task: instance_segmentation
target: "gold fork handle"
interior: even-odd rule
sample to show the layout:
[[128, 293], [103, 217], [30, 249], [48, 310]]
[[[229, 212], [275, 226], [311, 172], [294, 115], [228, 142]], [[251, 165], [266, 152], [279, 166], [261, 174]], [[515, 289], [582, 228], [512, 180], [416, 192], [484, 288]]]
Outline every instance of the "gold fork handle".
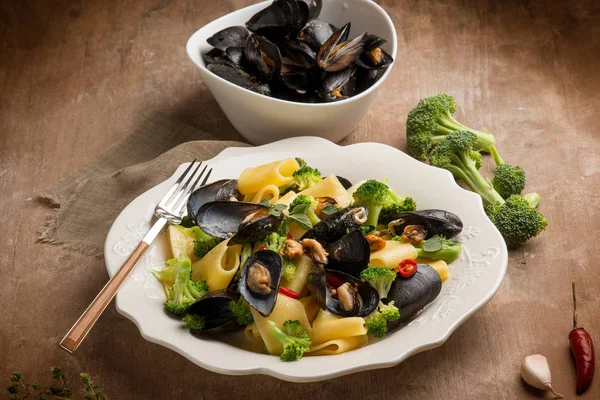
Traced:
[[138, 261], [150, 245], [144, 241], [140, 241], [138, 245], [120, 268], [107, 283], [61, 341], [60, 346], [69, 352], [73, 353], [77, 348], [116, 294], [119, 289], [135, 266]]

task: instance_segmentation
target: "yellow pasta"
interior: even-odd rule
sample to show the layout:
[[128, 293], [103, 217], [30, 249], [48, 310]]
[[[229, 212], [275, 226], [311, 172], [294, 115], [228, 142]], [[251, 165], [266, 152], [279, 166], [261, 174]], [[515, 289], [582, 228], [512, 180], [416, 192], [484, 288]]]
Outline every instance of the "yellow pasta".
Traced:
[[306, 255], [303, 255], [293, 260], [296, 266], [296, 270], [294, 278], [290, 283], [285, 280], [282, 281], [282, 285], [287, 288], [293, 290], [300, 295], [305, 285], [308, 274], [312, 269], [314, 265], [313, 261]]
[[229, 239], [222, 242], [211, 250], [201, 259], [192, 264], [192, 280], [197, 281], [204, 280], [211, 291], [219, 290], [227, 288], [231, 280], [239, 268], [240, 256], [242, 245], [227, 246]]
[[446, 262], [442, 260], [435, 260], [423, 258], [419, 258], [415, 261], [418, 263], [426, 264], [430, 266], [436, 270], [440, 276], [441, 281], [444, 282], [447, 278], [449, 274], [449, 270], [448, 266]]
[[256, 328], [256, 323], [251, 323], [253, 324], [246, 325], [244, 330], [244, 334], [247, 340], [251, 341], [252, 342], [260, 342], [263, 340], [262, 339], [259, 332], [257, 326]]
[[288, 184], [293, 181], [292, 174], [299, 168], [299, 164], [294, 158], [282, 160], [246, 169], [242, 172], [238, 180], [238, 189], [241, 194], [245, 195], [258, 192], [264, 187], [268, 185], [273, 185], [280, 187]]
[[416, 259], [418, 254], [415, 248], [410, 243], [402, 243], [398, 241], [390, 240], [386, 242], [386, 246], [381, 250], [371, 253], [370, 258], [370, 265], [375, 266], [384, 266], [390, 268], [396, 268], [401, 261], [405, 259]]
[[273, 184], [265, 186], [257, 192], [252, 194], [245, 195], [244, 201], [254, 202], [255, 203], [259, 203], [261, 200], [266, 199], [270, 201], [274, 201], [279, 198], [279, 188]]
[[339, 339], [334, 339], [320, 344], [312, 345], [310, 355], [335, 355], [343, 353], [352, 350], [356, 349], [365, 345], [368, 341], [367, 335], [359, 335], [361, 336], [356, 336]]
[[341, 208], [346, 207], [350, 205], [353, 200], [351, 195], [350, 195], [339, 181], [335, 175], [331, 175], [318, 183], [299, 193], [299, 195], [306, 195], [316, 197], [333, 197]]
[[303, 305], [300, 301], [284, 295], [278, 295], [275, 306], [271, 314], [266, 318], [262, 316], [255, 310], [251, 307], [251, 311], [254, 318], [254, 323], [257, 327], [269, 353], [273, 355], [280, 355], [283, 351], [283, 347], [281, 343], [272, 333], [272, 326], [269, 321], [276, 323], [280, 329], [284, 330], [283, 323], [288, 320], [298, 320], [303, 328], [310, 332], [311, 328]]
[[309, 334], [312, 340], [312, 344], [314, 345], [337, 339], [355, 336], [366, 335], [367, 331], [364, 319], [360, 317], [347, 317], [345, 318], [334, 314], [326, 310], [321, 309], [317, 317], [313, 323], [312, 330]]
[[288, 206], [294, 200], [297, 195], [294, 191], [289, 191], [283, 196], [279, 198], [276, 202], [276, 204], [284, 204]]
[[307, 297], [300, 298], [300, 301], [303, 305], [305, 309], [306, 314], [309, 321], [312, 324], [319, 312], [320, 308], [316, 303], [311, 296], [305, 296]]

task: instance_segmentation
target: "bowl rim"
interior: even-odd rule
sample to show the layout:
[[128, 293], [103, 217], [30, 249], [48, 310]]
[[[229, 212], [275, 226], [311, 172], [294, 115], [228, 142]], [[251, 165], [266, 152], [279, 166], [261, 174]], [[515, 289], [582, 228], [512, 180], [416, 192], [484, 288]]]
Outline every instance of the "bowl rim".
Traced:
[[267, 0], [262, 2], [244, 7], [224, 15], [206, 24], [191, 35], [186, 44], [186, 51], [190, 59], [200, 70], [217, 78], [222, 83], [244, 91], [251, 95], [263, 99], [270, 99], [276, 103], [289, 104], [310, 108], [315, 107], [334, 107], [340, 104], [345, 104], [353, 101], [357, 101], [369, 95], [377, 89], [387, 78], [391, 72], [396, 62], [397, 48], [397, 38], [396, 29], [388, 13], [378, 4], [371, 0], [327, 0], [330, 1], [339, 1], [345, 3], [352, 2], [369, 3], [381, 16], [393, 33], [392, 37], [388, 41], [392, 46], [391, 56], [394, 60], [375, 84], [356, 96], [352, 96], [348, 98], [333, 102], [315, 103], [305, 103], [286, 100], [260, 94], [232, 83], [208, 70], [201, 56], [197, 60], [193, 52], [198, 49], [192, 44], [196, 41], [197, 36], [201, 35], [202, 31], [219, 22], [227, 19], [233, 14], [252, 8], [257, 8], [272, 3], [272, 0]]

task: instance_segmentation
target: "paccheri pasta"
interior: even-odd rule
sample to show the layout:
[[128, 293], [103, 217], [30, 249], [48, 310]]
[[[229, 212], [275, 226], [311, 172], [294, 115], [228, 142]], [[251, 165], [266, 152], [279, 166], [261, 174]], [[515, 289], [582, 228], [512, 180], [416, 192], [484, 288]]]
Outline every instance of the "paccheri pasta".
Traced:
[[[319, 356], [340, 354], [367, 345], [370, 336], [382, 337], [389, 330], [406, 321], [437, 297], [449, 272], [447, 263], [457, 258], [462, 246], [451, 238], [460, 232], [462, 224], [456, 215], [442, 210], [416, 210], [413, 198], [395, 193], [384, 181], [367, 180], [351, 189], [351, 182], [332, 174], [322, 179], [320, 171], [308, 165], [301, 159], [292, 158], [248, 168], [235, 180], [225, 181], [214, 202], [206, 193], [196, 192], [189, 202], [203, 199], [203, 204], [192, 204], [197, 213], [187, 227], [170, 225], [168, 231], [173, 257], [162, 270], [154, 271], [165, 287], [167, 312], [181, 316], [190, 330], [198, 335], [224, 334], [243, 329], [245, 343], [258, 347], [287, 361], [300, 359], [304, 355]], [[215, 192], [216, 183], [206, 189]]]

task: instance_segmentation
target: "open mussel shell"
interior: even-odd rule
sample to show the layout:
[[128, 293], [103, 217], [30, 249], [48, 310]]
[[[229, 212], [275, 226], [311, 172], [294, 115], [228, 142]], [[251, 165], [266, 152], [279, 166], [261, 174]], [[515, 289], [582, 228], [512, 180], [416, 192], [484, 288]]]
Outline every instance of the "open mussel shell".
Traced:
[[370, 260], [370, 247], [368, 242], [360, 231], [356, 230], [344, 236], [340, 239], [325, 248], [328, 255], [328, 263], [325, 268], [343, 272], [353, 276], [358, 277], [361, 271], [367, 268]]
[[219, 189], [216, 195], [214, 200], [221, 201], [241, 201], [244, 197], [238, 190], [238, 179], [230, 179], [225, 182]]
[[249, 34], [248, 30], [242, 26], [231, 26], [220, 31], [214, 34], [214, 35], [207, 39], [207, 42], [214, 47], [220, 50], [225, 51], [231, 47], [243, 47], [246, 41]]
[[[252, 254], [246, 261], [242, 268], [238, 288], [241, 295], [248, 303], [252, 307], [264, 317], [269, 316], [274, 308], [278, 293], [281, 276], [282, 264], [281, 256], [276, 252], [269, 250], [262, 250]], [[268, 289], [264, 292], [256, 290], [257, 287]]]
[[196, 217], [199, 209], [205, 204], [215, 200], [217, 194], [221, 188], [228, 180], [221, 180], [202, 186], [191, 193], [188, 199], [187, 204], [187, 208], [188, 216], [191, 221], [196, 221]]
[[350, 206], [334, 213], [314, 226], [302, 236], [302, 239], [308, 238], [316, 240], [326, 247], [344, 236], [348, 232], [353, 231], [366, 222], [367, 216], [367, 211], [365, 207], [361, 206]]
[[317, 19], [310, 19], [305, 25], [296, 36], [298, 40], [306, 43], [314, 49], [312, 50], [318, 51], [325, 42], [333, 35], [334, 31], [330, 24], [324, 21]]
[[[342, 272], [333, 270], [325, 270], [317, 265], [309, 274], [307, 278], [307, 286], [312, 297], [315, 301], [322, 309], [326, 309], [334, 314], [349, 317], [355, 316], [364, 317], [372, 313], [377, 307], [380, 299], [376, 290], [364, 280]], [[327, 286], [327, 277], [329, 276], [345, 283], [347, 282], [357, 289], [356, 298], [356, 307], [350, 311], [346, 311], [341, 307], [340, 300], [334, 298], [330, 290]]]
[[200, 299], [186, 308], [185, 314], [195, 314], [204, 318], [205, 324], [202, 331], [192, 330], [191, 333], [199, 335], [210, 335], [231, 332], [240, 328], [235, 317], [229, 309], [229, 305], [231, 301], [235, 301], [239, 298], [236, 293], [231, 291], [222, 290], [209, 293], [208, 295]]
[[435, 269], [425, 264], [418, 264], [416, 273], [411, 277], [406, 279], [399, 276], [395, 279], [388, 293], [387, 298], [382, 301], [386, 304], [394, 300], [394, 305], [399, 309], [400, 315], [400, 320], [388, 322], [388, 328], [391, 329], [411, 319], [420, 310], [437, 298], [442, 289], [442, 282], [439, 275]]
[[310, 20], [318, 18], [319, 15], [321, 11], [322, 7], [323, 0], [298, 0], [298, 4], [303, 3], [307, 5], [308, 9], [308, 19]]
[[276, 45], [263, 37], [256, 35], [251, 35], [246, 42], [244, 50], [244, 54], [246, 59], [259, 78], [263, 80], [269, 81], [273, 79], [278, 79], [280, 74], [282, 63], [280, 51]]
[[426, 239], [438, 234], [446, 238], [451, 238], [459, 234], [463, 228], [463, 224], [460, 218], [455, 214], [447, 211], [436, 209], [428, 209], [410, 212], [398, 213], [390, 217], [388, 227], [393, 235], [401, 235], [404, 229], [408, 225], [422, 225], [427, 232]]
[[382, 48], [378, 47], [374, 49], [369, 51], [363, 51], [360, 56], [356, 61], [356, 63], [359, 67], [367, 69], [382, 69], [387, 67], [393, 62], [393, 58], [386, 52]]
[[[217, 201], [212, 201], [205, 204], [198, 210], [195, 221], [202, 231], [214, 237], [225, 239], [237, 233], [244, 221], [252, 216], [267, 215], [269, 210], [266, 206], [259, 204], [247, 202]], [[251, 223], [247, 223], [243, 226], [251, 225]]]
[[347, 179], [343, 177], [339, 176], [336, 176], [338, 180], [346, 190], [352, 187], [352, 182]]
[[340, 71], [349, 67], [355, 63], [363, 51], [363, 40], [365, 33], [351, 40], [345, 40], [349, 32], [350, 24], [347, 24], [336, 32], [331, 35], [318, 51], [317, 58], [317, 62], [319, 67], [324, 70], [330, 72]]
[[225, 52], [225, 57], [236, 65], [241, 66], [244, 60], [244, 47], [242, 46], [240, 47], [229, 47]]
[[268, 214], [250, 222], [241, 224], [236, 234], [229, 240], [228, 245], [240, 244], [250, 242], [255, 242], [263, 239], [266, 235], [275, 231], [278, 229], [283, 220], [283, 215], [276, 216], [271, 214]]
[[318, 93], [321, 98], [327, 101], [337, 101], [348, 97], [353, 94], [353, 89], [347, 86], [351, 79], [355, 71], [355, 68], [349, 67], [344, 70], [326, 73], [321, 85], [321, 87]]
[[316, 67], [316, 62], [317, 56], [314, 50], [306, 43], [298, 40], [291, 40], [282, 45], [280, 49], [283, 55], [288, 60], [288, 63], [296, 67], [300, 67], [309, 69]]

